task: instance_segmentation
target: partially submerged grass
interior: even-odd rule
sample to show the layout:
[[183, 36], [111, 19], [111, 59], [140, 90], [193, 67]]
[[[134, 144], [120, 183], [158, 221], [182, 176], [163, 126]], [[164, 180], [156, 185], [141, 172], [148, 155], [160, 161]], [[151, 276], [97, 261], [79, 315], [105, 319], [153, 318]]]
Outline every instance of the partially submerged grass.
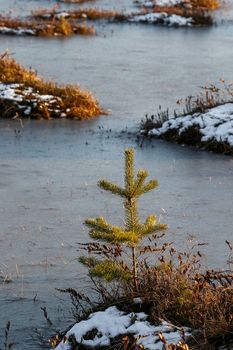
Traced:
[[[78, 8], [80, 9], [70, 10], [66, 11], [65, 14], [66, 18], [73, 19], [84, 19], [93, 20], [110, 19], [118, 21], [124, 20], [128, 17], [121, 12], [114, 10], [106, 10], [95, 8]], [[45, 19], [49, 17], [52, 18], [57, 18], [61, 14], [63, 13], [59, 11], [55, 8], [54, 8], [50, 10], [46, 8], [41, 8], [37, 9], [32, 12], [32, 17], [36, 19], [42, 19], [47, 20]]]
[[[173, 6], [159, 6], [155, 5], [151, 10], [143, 6], [140, 10], [135, 12], [129, 13], [120, 12], [115, 10], [106, 10], [95, 8], [81, 8], [73, 10], [69, 10], [64, 13], [64, 17], [71, 19], [86, 19], [90, 21], [105, 20], [117, 22], [128, 21], [133, 22], [133, 18], [138, 16], [145, 15], [152, 13], [166, 13], [168, 17], [175, 14], [187, 18], [192, 18], [192, 24], [197, 25], [212, 25], [213, 21], [212, 17], [206, 9], [202, 8], [198, 10], [194, 10], [191, 8], [187, 9], [177, 5]], [[33, 11], [32, 16], [35, 19], [45, 20], [49, 19], [58, 18], [63, 12], [53, 9], [50, 10], [41, 8]], [[158, 20], [158, 24], [160, 23]]]
[[[23, 100], [20, 102], [10, 99], [0, 97], [0, 107], [1, 115], [8, 118], [11, 118], [16, 116], [23, 117], [25, 116], [24, 111], [30, 107], [30, 118], [43, 118], [48, 119], [61, 116], [69, 118], [86, 119], [92, 118], [104, 112], [99, 105], [98, 101], [94, 98], [90, 92], [81, 90], [78, 85], [59, 85], [50, 81], [45, 81], [34, 72], [23, 67], [19, 64], [6, 53], [5, 53], [0, 56], [0, 82], [5, 84], [7, 88], [11, 84], [19, 84], [16, 89], [21, 96], [23, 96]], [[49, 99], [44, 98], [40, 98], [40, 96], [49, 96]]]
[[[174, 14], [187, 18], [191, 17], [193, 20], [193, 24], [198, 25], [213, 25], [212, 11], [219, 9], [220, 5], [219, 0], [188, 0], [179, 4], [171, 5], [167, 6], [157, 5], [156, 0], [149, 11], [151, 12], [158, 13], [166, 12], [169, 16]], [[142, 7], [148, 11], [144, 6], [142, 3]]]
[[53, 36], [68, 36], [76, 34], [85, 35], [94, 35], [95, 31], [93, 27], [89, 26], [85, 23], [75, 23], [74, 21], [67, 19], [62, 16], [58, 18], [54, 17], [50, 19], [46, 18], [46, 19], [42, 21], [27, 19], [29, 20], [16, 19], [0, 16], [0, 33], [5, 34], [20, 35], [25, 34], [23, 35], [46, 36], [46, 37]]
[[183, 3], [170, 6], [160, 6], [155, 3], [152, 7], [148, 9], [147, 7], [142, 4], [140, 11], [129, 13], [120, 12], [115, 10], [107, 10], [96, 8], [81, 8], [69, 10], [65, 12], [59, 11], [59, 8], [57, 6], [50, 9], [44, 8], [40, 8], [32, 12], [32, 19], [48, 20], [49, 17], [51, 20], [56, 19], [63, 15], [67, 18], [72, 19], [80, 20], [85, 18], [90, 21], [102, 20], [106, 20], [118, 22], [125, 21], [132, 21], [133, 17], [144, 15], [151, 13], [165, 13], [169, 16], [174, 15], [178, 15], [187, 18], [192, 18], [192, 23], [195, 25], [209, 25], [213, 24], [213, 20], [210, 14], [211, 12], [219, 7], [219, 3], [218, 0], [189, 0]]
[[5, 327], [4, 334], [4, 341], [3, 346], [4, 344], [4, 350], [9, 350], [13, 349], [16, 344], [16, 343], [10, 340], [10, 335], [11, 325], [10, 321], [8, 321]]

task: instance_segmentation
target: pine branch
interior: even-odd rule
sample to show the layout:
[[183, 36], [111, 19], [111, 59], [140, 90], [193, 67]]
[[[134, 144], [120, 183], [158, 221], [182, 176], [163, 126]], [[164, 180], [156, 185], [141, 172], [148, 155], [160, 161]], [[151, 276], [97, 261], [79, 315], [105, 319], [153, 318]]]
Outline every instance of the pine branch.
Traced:
[[99, 217], [95, 219], [94, 218], [90, 218], [86, 219], [84, 223], [90, 228], [91, 228], [91, 230], [95, 229], [100, 231], [108, 233], [112, 232], [114, 226], [110, 225], [103, 217]]
[[98, 182], [98, 186], [103, 189], [117, 195], [124, 197], [126, 196], [126, 192], [125, 189], [121, 188], [121, 187], [110, 182], [106, 180], [101, 180]]
[[149, 192], [156, 188], [158, 185], [158, 181], [154, 179], [154, 180], [149, 181], [141, 190], [139, 194], [138, 195], [138, 196]]
[[136, 180], [135, 180], [133, 188], [133, 196], [138, 197], [139, 197], [141, 193], [140, 192], [143, 187], [146, 177], [147, 179], [148, 173], [146, 170], [142, 169], [138, 171]]
[[95, 230], [91, 231], [90, 233], [90, 237], [94, 239], [106, 241], [107, 242], [116, 244], [117, 243], [128, 243], [128, 245], [137, 244], [139, 240], [138, 236], [135, 232], [131, 231], [125, 231], [120, 229], [116, 227], [112, 227], [115, 228], [110, 232], [106, 232]]
[[98, 260], [94, 257], [86, 257], [82, 256], [79, 258], [79, 262], [80, 262], [84, 265], [89, 268], [93, 268], [98, 262]]
[[134, 150], [132, 149], [126, 149], [125, 152], [125, 189], [128, 197], [131, 197], [132, 191], [133, 193], [134, 177]]
[[166, 224], [157, 223], [157, 219], [155, 215], [151, 215], [149, 216], [148, 216], [146, 221], [145, 224], [140, 227], [140, 235], [143, 236], [144, 236], [155, 233], [156, 232], [164, 230], [168, 227], [167, 226]]
[[165, 224], [161, 224], [159, 223], [155, 225], [150, 227], [146, 227], [141, 231], [141, 235], [144, 236], [145, 236], [155, 233], [159, 231], [162, 231], [167, 229], [167, 225]]
[[96, 264], [96, 266], [90, 269], [90, 275], [93, 277], [99, 277], [104, 279], [108, 282], [110, 282], [114, 280], [120, 280], [129, 281], [132, 277], [130, 273], [127, 269], [127, 267], [120, 263], [115, 262], [111, 260], [104, 260], [101, 262]]

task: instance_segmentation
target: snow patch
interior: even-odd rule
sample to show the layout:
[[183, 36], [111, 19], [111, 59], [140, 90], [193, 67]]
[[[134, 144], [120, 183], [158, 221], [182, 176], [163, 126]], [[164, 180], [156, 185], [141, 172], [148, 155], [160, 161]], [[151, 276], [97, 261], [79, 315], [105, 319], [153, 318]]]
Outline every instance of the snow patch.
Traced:
[[[57, 113], [61, 113], [61, 111], [58, 107], [55, 111], [53, 106], [59, 107], [59, 103], [61, 100], [61, 98], [57, 96], [41, 94], [34, 92], [31, 87], [26, 87], [22, 84], [12, 83], [8, 83], [10, 84], [0, 82], [0, 99], [2, 100], [11, 101], [16, 104], [19, 109], [22, 109], [25, 116], [29, 116], [32, 111], [32, 107], [36, 108], [38, 103], [43, 102], [45, 105], [50, 106], [51, 110], [53, 110]], [[62, 117], [67, 116], [63, 113]]]
[[0, 34], [17, 35], [21, 36], [22, 35], [32, 35], [32, 36], [36, 35], [36, 31], [32, 29], [16, 28], [12, 28], [1, 26], [0, 27]]
[[59, 12], [61, 13], [57, 13], [55, 16], [55, 18], [60, 19], [63, 17], [64, 18], [69, 18], [70, 16], [71, 15], [67, 12]]
[[181, 27], [186, 26], [191, 26], [193, 23], [193, 19], [190, 17], [187, 18], [185, 17], [173, 14], [174, 15], [170, 15], [165, 12], [161, 12], [163, 13], [150, 13], [143, 15], [138, 15], [134, 16], [129, 19], [130, 22], [138, 22], [147, 23], [162, 24], [170, 26], [177, 26]]
[[[138, 343], [143, 345], [148, 350], [163, 350], [163, 344], [160, 340], [159, 335], [161, 332], [168, 343], [178, 343], [181, 339], [180, 333], [178, 328], [166, 322], [162, 322], [159, 326], [155, 326], [146, 321], [148, 316], [144, 313], [133, 313], [125, 314], [124, 312], [120, 311], [114, 306], [112, 306], [103, 311], [96, 312], [90, 315], [88, 319], [75, 324], [67, 333], [65, 338], [54, 350], [70, 350], [71, 348], [68, 340], [70, 336], [74, 336], [77, 342], [90, 347], [110, 346], [110, 339], [125, 334], [132, 334], [138, 339]], [[96, 334], [93, 339], [84, 339], [86, 333], [93, 330], [96, 330]], [[188, 337], [189, 334], [187, 329], [184, 329]]]
[[152, 8], [156, 6], [165, 7], [171, 7], [179, 4], [183, 4], [185, 2], [181, 0], [155, 0], [149, 1], [151, 0], [140, 3], [143, 6], [147, 8]]
[[201, 141], [217, 140], [217, 142], [226, 142], [233, 147], [233, 103], [227, 103], [210, 109], [204, 113], [196, 113], [192, 115], [188, 115], [175, 118], [171, 118], [167, 121], [163, 123], [161, 127], [150, 130], [149, 135], [155, 135], [160, 136], [172, 129], [176, 129], [180, 134], [186, 131], [189, 127], [193, 126], [197, 126], [199, 130], [202, 135]]

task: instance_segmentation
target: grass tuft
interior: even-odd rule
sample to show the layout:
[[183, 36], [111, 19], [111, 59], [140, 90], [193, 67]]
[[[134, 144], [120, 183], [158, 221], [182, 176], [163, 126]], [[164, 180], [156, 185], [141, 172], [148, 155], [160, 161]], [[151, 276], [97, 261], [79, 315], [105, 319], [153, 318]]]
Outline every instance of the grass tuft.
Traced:
[[[74, 10], [66, 11], [66, 14], [67, 18], [72, 19], [84, 19], [93, 20], [110, 19], [118, 21], [126, 19], [126, 16], [122, 13], [115, 10], [106, 10], [95, 8], [81, 8]], [[50, 10], [46, 8], [41, 8], [34, 10], [32, 13], [32, 17], [35, 19], [39, 19], [46, 20], [48, 17], [53, 18], [59, 17], [60, 13], [57, 9], [58, 8], [52, 8], [54, 9]]]
[[[0, 112], [3, 117], [11, 118], [16, 116], [16, 112], [18, 117], [25, 117], [24, 112], [26, 107], [31, 109], [30, 118], [43, 119], [57, 118], [61, 116], [69, 118], [80, 119], [90, 119], [100, 114], [104, 113], [96, 99], [92, 95], [90, 92], [82, 90], [78, 85], [59, 85], [51, 81], [45, 81], [35, 73], [35, 71], [26, 69], [10, 57], [8, 53], [4, 53], [0, 55], [0, 82], [5, 84], [6, 88], [11, 84], [20, 84], [14, 91], [23, 97], [23, 101], [19, 102], [9, 99], [0, 97]], [[50, 98], [40, 98], [40, 96], [50, 96]], [[22, 104], [25, 108], [22, 108]]]
[[[67, 37], [75, 34], [84, 35], [95, 35], [95, 31], [93, 27], [89, 26], [85, 23], [76, 23], [74, 20], [65, 18], [64, 16], [54, 17], [53, 14], [55, 10], [53, 8], [51, 17], [48, 10], [46, 10], [45, 14], [47, 13], [49, 17], [44, 18], [41, 20], [39, 15], [35, 15], [35, 18], [26, 20], [20, 19], [0, 16], [0, 33], [4, 34], [19, 35], [25, 35], [44, 36], [48, 37], [55, 36], [63, 36]], [[37, 12], [40, 13], [40, 11]]]

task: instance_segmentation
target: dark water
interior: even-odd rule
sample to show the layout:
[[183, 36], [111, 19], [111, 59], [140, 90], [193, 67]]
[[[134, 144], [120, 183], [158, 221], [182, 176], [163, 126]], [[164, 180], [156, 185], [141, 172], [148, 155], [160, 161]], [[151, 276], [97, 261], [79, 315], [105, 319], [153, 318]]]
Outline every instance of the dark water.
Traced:
[[[40, 307], [45, 305], [56, 328], [62, 328], [71, 321], [68, 304], [55, 288], [71, 287], [84, 289], [89, 287], [86, 272], [76, 259], [79, 254], [77, 242], [87, 242], [88, 234], [82, 223], [86, 217], [102, 214], [112, 222], [118, 224], [122, 222], [123, 209], [121, 201], [101, 192], [96, 185], [98, 179], [105, 177], [119, 183], [123, 181], [122, 177], [123, 163], [122, 156], [125, 147], [135, 147], [137, 166], [146, 168], [160, 181], [160, 187], [140, 202], [142, 218], [155, 211], [162, 221], [169, 224], [168, 239], [175, 240], [178, 246], [187, 247], [189, 236], [194, 236], [194, 242], [209, 242], [204, 248], [206, 265], [219, 268], [225, 266], [228, 255], [224, 241], [232, 239], [232, 225], [233, 207], [232, 194], [233, 158], [195, 150], [159, 141], [154, 141], [139, 147], [131, 134], [121, 132], [127, 125], [130, 132], [134, 130], [145, 113], [153, 113], [160, 103], [166, 107], [174, 108], [176, 100], [194, 93], [198, 87], [216, 81], [221, 77], [233, 80], [232, 62], [233, 52], [232, 38], [233, 28], [229, 23], [210, 28], [177, 29], [138, 25], [111, 25], [107, 26], [101, 25], [97, 28], [99, 35], [91, 38], [75, 37], [68, 39], [53, 39], [0, 37], [0, 51], [10, 49], [16, 59], [28, 67], [32, 66], [42, 75], [60, 82], [78, 83], [94, 92], [105, 108], [113, 110], [110, 115], [88, 122], [58, 121], [25, 121], [23, 128], [18, 122], [0, 121], [0, 269], [12, 278], [12, 284], [0, 284], [0, 325], [2, 330], [9, 319], [12, 324], [12, 336], [18, 343], [15, 349], [39, 349], [39, 344], [31, 338], [36, 327], [46, 330], [47, 325]], [[25, 13], [34, 5], [46, 6], [47, 1], [19, 1], [10, 3], [0, 0], [1, 8], [7, 11], [11, 7], [16, 11]], [[110, 7], [108, 1], [103, 4]], [[47, 329], [48, 335], [53, 330]]]

